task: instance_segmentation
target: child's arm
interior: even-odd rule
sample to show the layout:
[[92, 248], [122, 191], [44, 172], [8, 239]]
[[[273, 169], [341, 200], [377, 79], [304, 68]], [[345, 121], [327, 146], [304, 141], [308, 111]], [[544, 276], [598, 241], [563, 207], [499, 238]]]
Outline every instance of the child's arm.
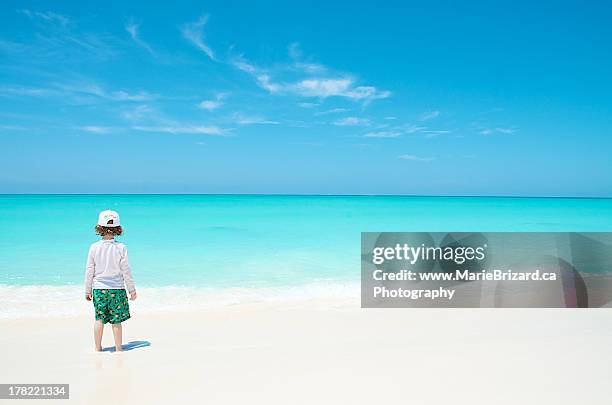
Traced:
[[130, 294], [132, 300], [136, 298], [136, 291], [129, 263], [127, 248], [124, 246], [120, 263], [120, 269], [125, 283], [128, 291]]
[[94, 274], [95, 265], [93, 251], [93, 247], [90, 247], [89, 251], [86, 265], [85, 280], [85, 296], [87, 300], [91, 300], [92, 291], [92, 287]]

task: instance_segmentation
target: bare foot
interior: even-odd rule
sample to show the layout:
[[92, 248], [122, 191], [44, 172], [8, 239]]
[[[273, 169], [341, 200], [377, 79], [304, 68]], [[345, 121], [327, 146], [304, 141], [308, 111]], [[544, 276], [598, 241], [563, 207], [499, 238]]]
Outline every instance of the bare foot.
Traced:
[[95, 350], [95, 352], [102, 352], [102, 347], [96, 347]]
[[115, 348], [115, 352], [123, 352], [123, 350], [120, 346], [120, 348]]

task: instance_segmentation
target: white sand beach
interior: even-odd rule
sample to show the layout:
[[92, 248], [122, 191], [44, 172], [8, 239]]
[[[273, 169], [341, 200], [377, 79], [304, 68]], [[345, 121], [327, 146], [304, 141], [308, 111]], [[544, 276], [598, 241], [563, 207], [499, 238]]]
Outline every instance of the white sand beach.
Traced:
[[[135, 316], [124, 325], [124, 343], [138, 341], [137, 348], [121, 353], [93, 353], [90, 317], [36, 318], [0, 321], [0, 343], [3, 365], [0, 369], [0, 380], [4, 383], [70, 383], [70, 400], [52, 403], [93, 404], [358, 404], [362, 403], [459, 404], [609, 404], [610, 364], [612, 360], [612, 315], [609, 310], [537, 309], [362, 309], [354, 302], [328, 302], [319, 300], [276, 304], [245, 304], [198, 311]], [[107, 326], [104, 338], [104, 347], [112, 346], [111, 329]]]

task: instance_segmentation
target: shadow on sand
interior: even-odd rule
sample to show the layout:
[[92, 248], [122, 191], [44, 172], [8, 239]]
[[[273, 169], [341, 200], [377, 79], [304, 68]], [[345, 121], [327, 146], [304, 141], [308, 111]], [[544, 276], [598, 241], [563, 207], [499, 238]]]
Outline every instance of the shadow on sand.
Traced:
[[[152, 344], [148, 341], [132, 341], [130, 342], [122, 345], [123, 351], [128, 351], [136, 349], [150, 346]], [[115, 352], [115, 347], [113, 346], [111, 347], [107, 347], [102, 349], [103, 352]]]

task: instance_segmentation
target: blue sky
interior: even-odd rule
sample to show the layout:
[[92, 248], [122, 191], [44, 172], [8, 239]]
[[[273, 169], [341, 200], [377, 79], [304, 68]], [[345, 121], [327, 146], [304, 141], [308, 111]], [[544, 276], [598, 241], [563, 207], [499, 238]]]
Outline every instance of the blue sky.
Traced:
[[612, 7], [604, 2], [344, 2], [138, 2], [106, 2], [95, 9], [84, 2], [7, 1], [0, 8], [0, 140], [2, 149], [0, 193], [255, 193], [612, 196], [612, 27]]

